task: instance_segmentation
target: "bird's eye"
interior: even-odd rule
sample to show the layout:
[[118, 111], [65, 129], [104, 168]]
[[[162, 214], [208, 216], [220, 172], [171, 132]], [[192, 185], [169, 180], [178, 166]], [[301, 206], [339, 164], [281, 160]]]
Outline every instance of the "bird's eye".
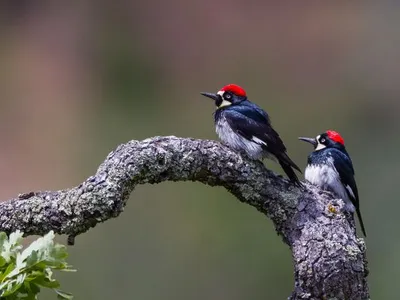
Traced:
[[228, 100], [231, 99], [232, 95], [229, 93], [225, 93], [224, 95], [224, 99]]
[[320, 143], [325, 143], [326, 139], [325, 141], [325, 138], [321, 138], [320, 141]]

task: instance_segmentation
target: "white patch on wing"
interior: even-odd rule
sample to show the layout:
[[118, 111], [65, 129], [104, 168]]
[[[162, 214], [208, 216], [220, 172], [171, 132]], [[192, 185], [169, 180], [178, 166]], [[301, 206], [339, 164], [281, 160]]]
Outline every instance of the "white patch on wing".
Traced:
[[355, 197], [354, 193], [352, 189], [349, 185], [346, 185], [345, 187], [351, 196], [351, 197], [355, 199]]
[[245, 151], [248, 156], [253, 159], [261, 159], [268, 156], [268, 153], [262, 149], [262, 146], [258, 143], [249, 140], [243, 137], [232, 130], [228, 123], [223, 115], [222, 115], [220, 120], [216, 123], [216, 132], [219, 137], [224, 143], [228, 145], [232, 148], [237, 151]]
[[[329, 157], [325, 164], [315, 165], [307, 165], [305, 172], [305, 179], [311, 183], [318, 186], [323, 189], [328, 190], [333, 192], [340, 198], [345, 202], [347, 211], [354, 212], [355, 209], [346, 191], [348, 188], [343, 185], [340, 179], [340, 177], [336, 169], [333, 164], [333, 159]], [[350, 194], [353, 194], [352, 190]]]
[[258, 138], [254, 136], [253, 135], [252, 140], [258, 144], [267, 145], [267, 143]]

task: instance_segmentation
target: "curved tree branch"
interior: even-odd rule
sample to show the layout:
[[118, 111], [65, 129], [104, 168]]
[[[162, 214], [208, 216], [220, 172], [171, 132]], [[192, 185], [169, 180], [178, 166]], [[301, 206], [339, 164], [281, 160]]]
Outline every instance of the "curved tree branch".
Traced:
[[75, 188], [58, 191], [33, 192], [20, 195], [16, 198], [0, 203], [0, 230], [9, 233], [18, 229], [29, 235], [42, 235], [53, 229], [57, 234], [67, 234], [72, 245], [75, 236], [85, 232], [96, 224], [117, 216], [122, 212], [130, 194], [136, 185], [148, 183], [152, 184], [167, 181], [197, 181], [213, 186], [223, 186], [241, 201], [253, 206], [272, 220], [277, 231], [292, 250], [295, 270], [295, 287], [290, 299], [369, 299], [368, 285], [366, 278], [368, 274], [364, 240], [356, 238], [354, 221], [352, 217], [343, 212], [344, 202], [339, 199], [333, 199], [331, 195], [307, 184], [300, 188], [293, 185], [285, 179], [267, 170], [261, 162], [251, 160], [214, 141], [171, 137], [156, 137], [140, 141], [132, 141], [121, 145], [107, 156], [106, 160], [98, 168], [97, 173]]

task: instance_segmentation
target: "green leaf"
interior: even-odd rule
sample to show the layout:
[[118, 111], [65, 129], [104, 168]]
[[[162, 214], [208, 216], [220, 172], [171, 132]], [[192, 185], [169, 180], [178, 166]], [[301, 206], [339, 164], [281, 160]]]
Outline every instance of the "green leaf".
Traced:
[[15, 258], [17, 252], [22, 248], [21, 242], [22, 242], [23, 233], [18, 230], [15, 232], [11, 233], [9, 239], [4, 241], [3, 244], [1, 255], [6, 261], [6, 262], [10, 262], [11, 258]]
[[[36, 295], [40, 292], [40, 288], [39, 288], [35, 285], [25, 281], [19, 292], [18, 299], [22, 299], [31, 300], [36, 299]], [[26, 294], [23, 298], [21, 295], [22, 293]]]
[[7, 296], [12, 294], [16, 292], [23, 284], [23, 280], [26, 275], [27, 274], [20, 274], [22, 275], [21, 278], [14, 280], [9, 281], [6, 289], [4, 293], [0, 295], [4, 296]]
[[17, 277], [16, 282], [18, 284], [23, 284], [24, 281], [27, 275], [26, 273], [21, 273], [23, 274], [19, 274]]
[[0, 257], [0, 268], [4, 266], [6, 263], [5, 257], [4, 259], [1, 255]]
[[57, 292], [58, 298], [59, 299], [65, 299], [70, 300], [68, 299], [73, 299], [73, 295], [69, 293], [64, 292], [59, 290], [55, 290], [56, 294]]
[[38, 271], [34, 270], [33, 271], [29, 273], [25, 281], [28, 282], [35, 280], [37, 277], [42, 276], [43, 276], [43, 272], [42, 271]]
[[39, 276], [41, 277], [38, 277], [34, 280], [32, 282], [38, 285], [49, 288], [56, 288], [60, 287], [60, 285], [58, 281], [54, 279], [50, 279], [50, 278], [43, 276]]
[[40, 291], [40, 287], [34, 283], [32, 282], [33, 283], [28, 283], [29, 285], [30, 291], [34, 294], [38, 294]]
[[65, 265], [65, 268], [64, 269], [60, 269], [60, 271], [65, 272], [77, 272], [77, 270], [72, 268], [72, 266], [70, 265]]
[[23, 233], [18, 231], [11, 234], [9, 238], [3, 233], [0, 232], [0, 298], [5, 300], [24, 299], [31, 300], [36, 299], [41, 287], [52, 289], [56, 292], [59, 299], [72, 299], [72, 295], [68, 293], [58, 290], [60, 286], [59, 282], [53, 278], [53, 270], [74, 271], [66, 261], [68, 255], [65, 246], [54, 243], [54, 233], [50, 232], [44, 236], [37, 239], [21, 252], [22, 247], [21, 245]]
[[[38, 263], [39, 259], [38, 255], [38, 251], [37, 250], [33, 250], [30, 254], [26, 253], [25, 255], [22, 255], [22, 257], [26, 262], [26, 267], [28, 267], [32, 266], [37, 263]], [[25, 249], [24, 253], [26, 251]], [[26, 254], [26, 259], [25, 257]]]
[[5, 271], [0, 275], [0, 281], [3, 281], [9, 274], [10, 273], [15, 269], [15, 265], [14, 263], [10, 263], [7, 267]]
[[4, 232], [0, 232], [0, 251], [1, 253], [3, 251], [3, 247], [4, 243], [7, 239], [7, 234]]

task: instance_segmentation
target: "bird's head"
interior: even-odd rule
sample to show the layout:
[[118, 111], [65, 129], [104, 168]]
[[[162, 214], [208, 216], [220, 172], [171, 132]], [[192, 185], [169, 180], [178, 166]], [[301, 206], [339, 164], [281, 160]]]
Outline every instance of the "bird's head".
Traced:
[[323, 149], [326, 148], [332, 148], [345, 149], [344, 140], [338, 132], [331, 130], [329, 130], [319, 135], [315, 138], [313, 138], [299, 137], [300, 140], [310, 143], [314, 146], [314, 151], [318, 151]]
[[233, 84], [228, 84], [219, 90], [216, 94], [212, 93], [201, 93], [202, 95], [212, 99], [214, 100], [217, 107], [217, 108], [221, 108], [226, 107], [232, 105], [236, 105], [247, 99], [246, 93], [244, 89], [241, 87], [237, 85]]

